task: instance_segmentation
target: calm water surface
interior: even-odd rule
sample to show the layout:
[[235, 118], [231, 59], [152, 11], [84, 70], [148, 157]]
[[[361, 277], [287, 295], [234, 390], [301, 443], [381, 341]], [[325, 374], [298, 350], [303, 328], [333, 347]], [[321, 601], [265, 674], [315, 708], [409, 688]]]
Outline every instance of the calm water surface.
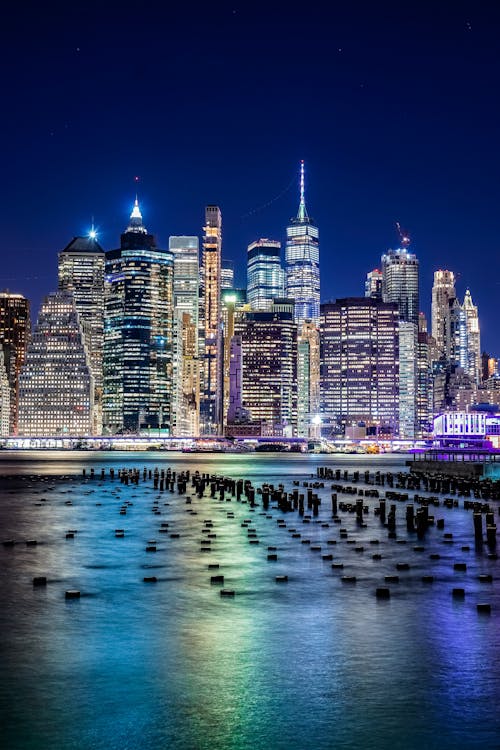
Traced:
[[[9, 453], [0, 454], [0, 539], [16, 539], [15, 547], [0, 546], [0, 704], [1, 748], [108, 749], [368, 748], [372, 749], [500, 748], [500, 620], [499, 563], [474, 548], [471, 515], [461, 509], [435, 508], [434, 515], [445, 519], [445, 531], [453, 533], [453, 544], [444, 544], [443, 532], [431, 526], [423, 543], [424, 551], [415, 551], [416, 537], [406, 533], [404, 503], [397, 507], [397, 540], [391, 540], [372, 511], [379, 501], [368, 499], [367, 529], [357, 528], [354, 515], [342, 513], [342, 525], [357, 544], [346, 544], [330, 516], [330, 482], [321, 491], [320, 523], [305, 524], [295, 512], [285, 515], [286, 529], [276, 525], [282, 513], [271, 509], [267, 517], [241, 503], [185, 497], [154, 491], [151, 480], [128, 488], [116, 481], [83, 480], [81, 468], [166, 467], [204, 471], [249, 479], [257, 486], [266, 480], [293, 490], [292, 480], [307, 481], [320, 464], [362, 471], [404, 470], [404, 457], [265, 455], [66, 453]], [[218, 585], [211, 585], [208, 563], [219, 563], [225, 587], [236, 590], [234, 599], [221, 599]], [[204, 520], [213, 520], [211, 552], [200, 552]], [[401, 561], [411, 563], [396, 585], [383, 582]], [[243, 519], [250, 519], [261, 543], [250, 546]], [[375, 588], [390, 585], [391, 600], [376, 600]], [[490, 602], [491, 616], [477, 615], [477, 602]], [[47, 588], [33, 588], [33, 576], [47, 575]], [[467, 591], [463, 601], [452, 599], [451, 590], [459, 585]], [[328, 552], [345, 567], [339, 571], [321, 557]], [[65, 590], [80, 589], [81, 600], [65, 601]], [[278, 561], [267, 561], [268, 546], [277, 546]], [[467, 572], [453, 572], [453, 562], [467, 562]], [[158, 532], [162, 521], [180, 538]], [[157, 553], [146, 553], [147, 542], [157, 539]], [[356, 575], [356, 584], [342, 584], [341, 575]], [[479, 573], [492, 573], [493, 583], [480, 583]], [[435, 575], [434, 584], [422, 584], [423, 573]], [[276, 575], [288, 574], [288, 584], [276, 583]], [[125, 538], [115, 538], [115, 528], [125, 529]], [[74, 539], [65, 539], [68, 529], [78, 529]], [[147, 575], [157, 577], [157, 584], [143, 583]], [[440, 560], [430, 561], [429, 553], [440, 552]], [[37, 546], [26, 546], [26, 539], [38, 539]], [[157, 499], [161, 516], [151, 512]], [[382, 553], [382, 561], [371, 559], [374, 552]], [[126, 516], [118, 512], [129, 501]]]

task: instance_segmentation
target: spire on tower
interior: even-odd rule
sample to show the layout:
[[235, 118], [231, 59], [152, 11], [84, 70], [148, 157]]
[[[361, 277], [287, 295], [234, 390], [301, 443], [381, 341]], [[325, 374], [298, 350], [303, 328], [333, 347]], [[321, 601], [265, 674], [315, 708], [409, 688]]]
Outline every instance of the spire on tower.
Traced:
[[300, 199], [298, 213], [296, 218], [300, 221], [308, 220], [308, 216], [305, 203], [305, 193], [304, 170], [304, 160], [301, 160], [300, 173]]
[[142, 216], [139, 205], [137, 194], [136, 196], [131, 214], [130, 215], [130, 220], [129, 225], [127, 229], [128, 232], [135, 232], [140, 233], [147, 234], [147, 230], [143, 225]]

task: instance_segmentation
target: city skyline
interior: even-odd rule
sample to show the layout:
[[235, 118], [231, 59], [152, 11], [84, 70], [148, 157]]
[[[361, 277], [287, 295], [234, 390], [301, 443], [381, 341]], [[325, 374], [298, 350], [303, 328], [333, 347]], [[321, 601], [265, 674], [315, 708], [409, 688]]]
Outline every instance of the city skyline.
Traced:
[[[74, 235], [84, 235], [94, 216], [101, 243], [108, 249], [117, 243], [138, 175], [142, 210], [162, 247], [171, 235], [201, 235], [203, 207], [213, 201], [224, 214], [224, 254], [238, 268], [237, 285], [243, 285], [246, 247], [261, 236], [284, 242], [284, 228], [296, 209], [296, 163], [306, 160], [309, 210], [321, 232], [322, 301], [361, 294], [366, 273], [378, 264], [381, 254], [397, 244], [393, 226], [397, 220], [409, 229], [421, 267], [422, 310], [429, 314], [433, 272], [441, 268], [455, 272], [460, 298], [468, 286], [481, 313], [483, 349], [499, 351], [500, 333], [494, 325], [498, 284], [495, 273], [484, 273], [498, 264], [496, 208], [500, 200], [500, 155], [496, 146], [497, 99], [492, 95], [500, 68], [495, 49], [500, 23], [500, 9], [445, 4], [430, 15], [420, 6], [365, 9], [309, 9], [307, 14], [282, 13], [278, 8], [220, 6], [203, 10], [196, 16], [177, 8], [168, 13], [152, 4], [141, 9], [141, 35], [136, 34], [131, 12], [116, 15], [104, 6], [87, 11], [77, 3], [53, 17], [40, 7], [26, 17], [14, 8], [3, 54], [8, 58], [7, 100], [16, 116], [2, 121], [3, 141], [9, 145], [4, 156], [5, 242], [9, 252], [1, 286], [29, 297], [35, 314], [44, 295], [57, 286], [57, 270], [49, 261]], [[284, 114], [306, 86], [314, 89], [314, 113], [305, 119]], [[156, 113], [146, 120], [140, 107], [123, 118], [123, 103], [138, 94]], [[206, 93], [213, 82], [217, 116], [203, 117]], [[289, 42], [300, 34], [299, 54], [289, 55]], [[256, 122], [253, 111], [269, 113]]]

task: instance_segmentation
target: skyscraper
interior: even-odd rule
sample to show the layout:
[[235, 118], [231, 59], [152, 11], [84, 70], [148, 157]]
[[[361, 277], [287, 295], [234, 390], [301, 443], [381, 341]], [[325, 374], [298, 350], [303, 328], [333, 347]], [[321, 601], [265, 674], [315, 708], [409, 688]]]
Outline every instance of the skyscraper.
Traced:
[[172, 428], [175, 435], [182, 436], [195, 436], [199, 434], [199, 349], [198, 334], [199, 318], [198, 314], [199, 302], [199, 241], [197, 236], [170, 236], [169, 241], [169, 248], [173, 255], [174, 270], [173, 283], [174, 324], [173, 335], [173, 389]]
[[221, 327], [221, 262], [222, 240], [222, 220], [220, 208], [214, 205], [208, 205], [205, 211], [205, 221], [203, 243], [202, 274], [202, 284], [203, 302], [202, 306], [203, 368], [200, 393], [200, 433], [207, 435], [220, 433], [222, 428], [222, 362]]
[[93, 401], [93, 434], [102, 434], [102, 426], [103, 342], [104, 334], [104, 285], [105, 253], [97, 241], [96, 234], [93, 229], [87, 237], [75, 237], [59, 254], [58, 272], [59, 290], [72, 293], [83, 331], [86, 338], [86, 344], [91, 363], [95, 391]]
[[400, 320], [399, 325], [399, 436], [404, 439], [414, 439], [417, 431], [417, 388], [418, 384], [417, 375], [418, 331], [416, 325]]
[[467, 332], [468, 360], [468, 374], [477, 385], [481, 382], [481, 354], [480, 331], [478, 312], [478, 308], [473, 302], [469, 289], [467, 289], [465, 295], [463, 305], [465, 316]]
[[112, 434], [124, 432], [137, 433], [140, 429], [171, 430], [173, 261], [171, 252], [157, 247], [154, 236], [148, 233], [143, 223], [137, 198], [127, 228], [121, 236], [120, 248], [106, 253], [103, 411], [105, 429]]
[[454, 272], [447, 270], [439, 270], [434, 272], [434, 279], [432, 291], [431, 328], [432, 336], [435, 341], [437, 352], [440, 357], [445, 357], [449, 356], [449, 315], [450, 309], [449, 302], [456, 297]]
[[91, 363], [83, 330], [72, 294], [60, 291], [48, 295], [43, 301], [36, 326], [27, 350], [26, 360], [19, 378], [19, 413], [18, 434], [26, 436], [83, 436], [91, 434], [92, 428], [94, 387]]
[[247, 303], [247, 295], [245, 289], [223, 289], [221, 293], [221, 312], [223, 336], [223, 421], [224, 425], [228, 417], [228, 410], [230, 403], [230, 380], [231, 360], [232, 356], [231, 342], [235, 332], [235, 324], [237, 319], [242, 316], [244, 311], [249, 311], [249, 306]]
[[369, 297], [377, 299], [382, 299], [382, 279], [383, 275], [381, 270], [375, 269], [367, 273], [367, 277], [365, 283], [365, 297]]
[[415, 254], [409, 252], [410, 238], [401, 234], [401, 247], [394, 250], [390, 249], [382, 257], [382, 297], [383, 301], [397, 304], [401, 321], [411, 323], [418, 327], [419, 304], [419, 262]]
[[221, 289], [230, 289], [234, 288], [234, 265], [232, 261], [226, 260], [221, 260]]
[[308, 215], [305, 202], [304, 171], [304, 164], [302, 160], [300, 171], [300, 198], [297, 216], [292, 219], [286, 231], [287, 237], [285, 254], [286, 264], [286, 297], [293, 299], [295, 304], [295, 320], [298, 325], [302, 325], [306, 320], [318, 325], [319, 321], [320, 289], [319, 250], [319, 236], [318, 229]]
[[242, 393], [242, 405], [249, 413], [252, 420], [261, 423], [262, 434], [281, 436], [289, 436], [296, 435], [297, 425], [297, 327], [294, 322], [293, 301], [286, 299], [276, 299], [270, 311], [248, 312], [236, 325], [236, 336], [241, 336], [242, 363], [241, 387]]
[[285, 292], [285, 274], [281, 264], [281, 243], [274, 240], [260, 239], [248, 245], [247, 262], [247, 299], [253, 311], [270, 310], [274, 299], [283, 297]]
[[23, 295], [3, 292], [0, 295], [0, 344], [4, 351], [4, 363], [10, 387], [10, 425], [9, 430], [12, 435], [17, 434], [18, 409], [18, 385], [20, 372], [25, 361], [27, 345], [29, 340], [31, 331], [30, 316], [30, 303]]
[[419, 324], [417, 338], [417, 394], [416, 417], [416, 437], [427, 437], [431, 430], [432, 418], [432, 366], [430, 350], [430, 337], [427, 330], [427, 323], [425, 315], [421, 312], [419, 315]]
[[8, 436], [10, 431], [10, 386], [5, 365], [4, 351], [2, 346], [0, 344], [0, 436]]
[[298, 338], [297, 391], [297, 420], [299, 437], [319, 437], [320, 381], [320, 340], [318, 328], [312, 323], [304, 323], [299, 330]]
[[362, 422], [372, 434], [394, 436], [398, 435], [399, 359], [399, 314], [397, 304], [369, 298], [346, 298], [321, 305], [320, 339], [321, 343], [321, 411], [324, 433], [329, 435], [342, 434], [346, 428]]

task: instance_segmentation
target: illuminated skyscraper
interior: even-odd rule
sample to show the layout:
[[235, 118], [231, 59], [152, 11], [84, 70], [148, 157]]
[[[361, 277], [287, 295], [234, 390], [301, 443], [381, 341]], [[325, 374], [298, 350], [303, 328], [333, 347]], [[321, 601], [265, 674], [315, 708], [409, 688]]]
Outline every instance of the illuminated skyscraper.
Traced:
[[233, 261], [223, 260], [221, 262], [221, 289], [230, 289], [234, 288], [234, 266], [232, 262]]
[[418, 328], [412, 323], [400, 321], [399, 326], [399, 437], [406, 439], [414, 439], [416, 435], [417, 405], [417, 366]]
[[365, 297], [369, 297], [377, 299], [382, 299], [382, 280], [383, 274], [379, 269], [375, 269], [368, 273], [365, 283]]
[[409, 237], [401, 234], [401, 247], [394, 250], [388, 250], [382, 257], [382, 297], [383, 301], [397, 304], [401, 321], [412, 323], [418, 328], [419, 304], [419, 262], [415, 254], [408, 252], [410, 241]]
[[105, 252], [96, 240], [96, 231], [92, 230], [88, 237], [76, 237], [59, 253], [58, 276], [60, 290], [72, 293], [85, 337], [91, 364], [95, 390], [93, 402], [94, 406], [92, 433], [102, 434], [102, 389], [103, 377], [102, 370], [104, 327], [104, 286]]
[[18, 391], [18, 384], [20, 372], [25, 361], [27, 345], [30, 337], [30, 303], [23, 295], [3, 292], [0, 295], [0, 344], [3, 348], [5, 367], [10, 386], [10, 434], [17, 435]]
[[18, 434], [24, 436], [85, 436], [91, 434], [92, 428], [94, 387], [91, 363], [83, 330], [72, 294], [60, 291], [48, 295], [43, 301], [36, 326], [27, 349], [26, 360], [19, 378], [19, 413]]
[[221, 293], [221, 309], [223, 336], [223, 421], [225, 425], [227, 419], [230, 402], [230, 390], [231, 344], [235, 331], [235, 324], [237, 320], [241, 318], [245, 311], [249, 311], [250, 307], [247, 303], [247, 295], [245, 289], [223, 289]]
[[320, 342], [318, 328], [312, 323], [304, 323], [299, 330], [298, 340], [297, 391], [297, 420], [299, 437], [319, 437], [320, 379]]
[[290, 299], [277, 299], [269, 312], [248, 312], [236, 325], [236, 338], [241, 335], [242, 367], [241, 385], [242, 397], [242, 407], [249, 412], [251, 419], [255, 422], [260, 422], [262, 434], [281, 436], [295, 436], [297, 429], [297, 327], [294, 322], [293, 303]]
[[247, 264], [247, 299], [253, 311], [270, 310], [274, 299], [283, 297], [285, 292], [285, 274], [281, 264], [281, 242], [267, 239], [260, 239], [248, 245]]
[[198, 334], [199, 318], [198, 314], [199, 302], [199, 239], [194, 236], [170, 236], [169, 241], [169, 248], [173, 255], [174, 270], [173, 285], [174, 318], [173, 347], [173, 402], [172, 417], [174, 434], [181, 436], [195, 436], [199, 434], [199, 349]]
[[8, 436], [10, 431], [10, 386], [5, 365], [4, 350], [0, 344], [0, 436]]
[[439, 270], [434, 272], [434, 281], [432, 291], [431, 332], [436, 344], [437, 354], [443, 358], [448, 358], [450, 353], [449, 330], [449, 319], [450, 307], [449, 302], [456, 297], [454, 272], [446, 270]]
[[149, 234], [143, 224], [141, 213], [136, 199], [127, 229], [121, 236], [120, 248], [106, 252], [103, 416], [105, 429], [112, 434], [125, 432], [136, 433], [140, 430], [165, 430], [168, 434], [171, 430], [172, 371], [173, 267], [172, 252], [158, 248], [153, 235]]
[[302, 160], [300, 174], [300, 199], [298, 213], [287, 228], [287, 236], [285, 256], [286, 264], [286, 297], [293, 299], [295, 304], [295, 322], [300, 325], [309, 320], [318, 326], [319, 320], [320, 289], [319, 250], [319, 236], [318, 229], [308, 215], [305, 203], [304, 172], [304, 163]]
[[478, 313], [478, 308], [473, 302], [469, 289], [467, 289], [465, 295], [463, 305], [465, 316], [467, 332], [468, 361], [467, 366], [469, 375], [475, 383], [479, 384], [481, 381], [481, 355], [480, 332]]
[[372, 298], [346, 298], [321, 305], [320, 339], [321, 343], [321, 414], [323, 421], [323, 433], [329, 435], [342, 434], [346, 428], [362, 423], [373, 434], [398, 436], [399, 364], [399, 315], [396, 303], [386, 303]]
[[218, 206], [211, 205], [206, 207], [203, 243], [202, 274], [202, 291], [203, 295], [202, 314], [202, 339], [203, 368], [200, 393], [200, 433], [206, 435], [222, 433], [222, 352], [221, 321], [221, 271], [222, 225], [221, 211]]
[[432, 420], [432, 400], [433, 396], [432, 391], [431, 346], [430, 337], [427, 330], [427, 323], [425, 315], [421, 312], [419, 315], [419, 325], [417, 337], [417, 394], [416, 417], [416, 436], [421, 438], [428, 436], [431, 430]]

